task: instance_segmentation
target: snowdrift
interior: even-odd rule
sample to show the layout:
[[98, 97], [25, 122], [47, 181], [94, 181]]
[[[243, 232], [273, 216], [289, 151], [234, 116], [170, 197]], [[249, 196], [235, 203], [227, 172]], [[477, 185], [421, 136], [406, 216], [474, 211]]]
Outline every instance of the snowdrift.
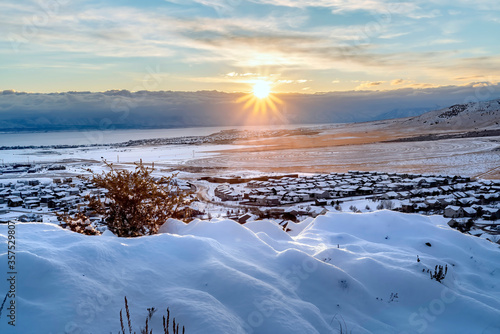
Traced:
[[[139, 334], [150, 307], [158, 309], [151, 319], [153, 333], [162, 333], [162, 317], [168, 307], [179, 322], [186, 327], [186, 333], [284, 333], [338, 333], [342, 330], [354, 333], [500, 333], [500, 250], [498, 246], [485, 240], [465, 235], [449, 228], [443, 218], [403, 214], [387, 211], [362, 214], [332, 213], [292, 226], [293, 232], [285, 233], [274, 221], [256, 221], [243, 226], [231, 220], [194, 221], [187, 225], [171, 219], [163, 226], [159, 235], [131, 239], [119, 238], [107, 233], [101, 236], [80, 235], [50, 224], [16, 224], [17, 248], [16, 327], [9, 326], [5, 307], [0, 318], [0, 333], [119, 333], [119, 310], [124, 308], [124, 295], [128, 298], [134, 328]], [[7, 225], [0, 225], [0, 266], [3, 274], [7, 272]], [[436, 265], [448, 266], [448, 271], [441, 283], [430, 278]], [[0, 303], [9, 288], [6, 278], [0, 282]]]

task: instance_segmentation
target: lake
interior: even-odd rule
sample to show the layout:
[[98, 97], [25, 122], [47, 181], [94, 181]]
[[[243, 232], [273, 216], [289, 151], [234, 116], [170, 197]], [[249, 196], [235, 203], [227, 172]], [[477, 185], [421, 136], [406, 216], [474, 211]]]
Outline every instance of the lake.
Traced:
[[169, 138], [191, 136], [206, 136], [224, 130], [234, 129], [245, 130], [292, 129], [305, 126], [309, 127], [318, 126], [313, 124], [287, 124], [289, 125], [267, 126], [252, 126], [208, 127], [186, 128], [158, 129], [138, 129], [116, 130], [96, 130], [74, 131], [33, 132], [0, 133], [0, 146], [31, 146], [66, 145], [96, 145], [118, 143], [134, 140], [161, 138]]

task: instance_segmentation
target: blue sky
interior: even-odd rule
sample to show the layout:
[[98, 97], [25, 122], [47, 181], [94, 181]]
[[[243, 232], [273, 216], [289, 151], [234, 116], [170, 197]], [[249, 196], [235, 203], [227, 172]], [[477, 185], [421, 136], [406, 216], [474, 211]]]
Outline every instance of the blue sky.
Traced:
[[463, 0], [412, 1], [370, 0], [349, 1], [341, 0], [169, 0], [122, 1], [62, 0], [1, 0], [0, 5], [0, 90], [39, 92], [129, 90], [166, 90], [183, 91], [216, 90], [228, 92], [246, 92], [257, 79], [271, 81], [275, 92], [311, 93], [333, 91], [415, 89], [496, 84], [500, 81], [500, 2], [496, 0], [467, 1]]

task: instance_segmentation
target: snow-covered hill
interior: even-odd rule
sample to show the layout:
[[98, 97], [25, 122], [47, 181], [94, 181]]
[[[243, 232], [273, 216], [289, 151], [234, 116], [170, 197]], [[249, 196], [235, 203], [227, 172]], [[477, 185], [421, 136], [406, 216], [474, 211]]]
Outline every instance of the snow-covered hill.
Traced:
[[[155, 333], [163, 333], [161, 322], [167, 306], [189, 334], [252, 333], [292, 334], [319, 333], [399, 333], [500, 333], [500, 249], [497, 245], [485, 240], [462, 234], [448, 227], [442, 217], [428, 217], [384, 211], [363, 214], [332, 213], [295, 225], [292, 232], [286, 234], [274, 221], [255, 221], [242, 226], [231, 220], [194, 221], [187, 225], [170, 219], [162, 228], [162, 234], [132, 239], [118, 238], [106, 233], [102, 236], [85, 236], [48, 224], [16, 224], [17, 247], [16, 328], [7, 325], [7, 305], [0, 316], [0, 333], [119, 333], [119, 310], [124, 308], [123, 297], [128, 296], [133, 325], [138, 334], [150, 307], [158, 309], [151, 321]], [[0, 267], [4, 275], [7, 271], [7, 225], [0, 225]], [[447, 274], [441, 282], [430, 278], [437, 265], [447, 266]], [[1, 299], [10, 286], [4, 277], [0, 282]]]
[[428, 112], [420, 116], [411, 118], [403, 121], [404, 126], [417, 127], [428, 127], [429, 130], [465, 130], [488, 129], [500, 129], [500, 99], [489, 101], [455, 105], [442, 109]]

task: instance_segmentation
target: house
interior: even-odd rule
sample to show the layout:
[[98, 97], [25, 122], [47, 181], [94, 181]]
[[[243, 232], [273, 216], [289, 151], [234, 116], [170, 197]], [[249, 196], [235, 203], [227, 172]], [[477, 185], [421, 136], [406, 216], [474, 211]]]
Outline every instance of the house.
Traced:
[[307, 201], [311, 200], [310, 194], [305, 192], [297, 192], [296, 194], [298, 198], [298, 202]]
[[500, 208], [490, 207], [484, 207], [483, 205], [482, 210], [482, 218], [490, 220], [495, 220], [500, 219]]
[[27, 209], [33, 209], [40, 206], [40, 201], [38, 200], [26, 200], [23, 205], [24, 208]]
[[297, 219], [298, 211], [293, 208], [287, 208], [280, 218], [284, 220], [289, 220], [295, 222], [297, 222]]
[[277, 196], [255, 195], [253, 196], [249, 196], [249, 200], [256, 203], [255, 204], [255, 205], [268, 206], [274, 206], [281, 205], [281, 197]]
[[316, 199], [315, 201], [315, 205], [318, 206], [325, 206], [327, 205], [327, 201], [323, 199]]
[[318, 199], [327, 199], [331, 198], [331, 196], [329, 192], [325, 190], [317, 190], [309, 193], [311, 198]]
[[48, 208], [50, 209], [54, 209], [59, 208], [60, 204], [61, 205], [60, 201], [54, 198], [55, 199], [49, 199], [47, 203]]
[[441, 196], [437, 198], [437, 200], [440, 204], [442, 206], [447, 206], [453, 203], [454, 201], [454, 199], [450, 197], [445, 196]]
[[281, 204], [279, 196], [269, 196], [264, 200], [266, 201], [266, 205], [272, 206], [279, 205]]
[[36, 179], [34, 180], [29, 180], [28, 183], [30, 186], [36, 186], [40, 184], [40, 181]]
[[24, 201], [20, 197], [14, 196], [12, 196], [8, 198], [8, 202], [7, 202], [9, 207], [19, 207], [23, 205]]
[[49, 195], [45, 195], [40, 197], [40, 202], [46, 204], [51, 200], [55, 198], [54, 196]]
[[249, 221], [253, 221], [259, 218], [259, 217], [253, 214], [247, 213], [238, 219], [238, 221], [240, 224], [244, 224]]
[[67, 189], [68, 192], [70, 196], [72, 196], [79, 195], [80, 193], [80, 189], [75, 187]]
[[419, 202], [421, 203], [416, 203], [415, 206], [415, 210], [418, 211], [429, 211], [429, 209], [428, 205], [423, 202]]
[[40, 199], [37, 197], [28, 197], [24, 199], [24, 202], [23, 207], [27, 209], [32, 209], [40, 206]]
[[215, 190], [215, 196], [216, 196], [222, 199], [220, 200], [227, 201], [237, 201], [242, 200], [243, 196], [239, 193], [235, 191], [232, 187], [230, 187], [226, 184], [218, 186]]
[[454, 190], [449, 186], [441, 186], [437, 188], [440, 189], [444, 194], [448, 194], [452, 192]]
[[472, 219], [468, 218], [452, 218], [448, 223], [449, 226], [453, 228], [456, 228], [462, 232], [469, 231], [471, 227], [472, 227], [474, 223]]
[[452, 205], [448, 206], [444, 209], [444, 217], [451, 218], [459, 218], [464, 217], [465, 213], [462, 207], [454, 206], [450, 206]]
[[470, 217], [473, 218], [477, 216], [477, 212], [474, 208], [470, 207], [464, 207], [463, 209], [465, 218], [466, 217]]
[[414, 212], [415, 206], [415, 204], [410, 202], [411, 201], [402, 201], [400, 205], [401, 205], [401, 212], [407, 213], [411, 213]]
[[441, 206], [437, 199], [426, 198], [424, 202], [425, 203], [427, 204], [430, 209], [439, 209]]
[[387, 193], [380, 196], [381, 199], [385, 199], [386, 200], [399, 198], [400, 196], [399, 194], [393, 191], [389, 191], [391, 192], [387, 192]]
[[25, 214], [18, 217], [17, 220], [21, 222], [43, 222], [43, 218], [41, 215], [31, 214]]
[[54, 194], [56, 198], [60, 199], [65, 197], [67, 196], [67, 192], [63, 191], [57, 191], [59, 192], [55, 192], [55, 194]]
[[317, 216], [326, 214], [328, 211], [327, 209], [320, 207], [312, 207], [311, 210], [308, 211], [308, 213], [311, 217], [316, 218]]
[[358, 193], [362, 195], [368, 195], [373, 194], [373, 190], [372, 188], [367, 186], [364, 186], [358, 189]]

